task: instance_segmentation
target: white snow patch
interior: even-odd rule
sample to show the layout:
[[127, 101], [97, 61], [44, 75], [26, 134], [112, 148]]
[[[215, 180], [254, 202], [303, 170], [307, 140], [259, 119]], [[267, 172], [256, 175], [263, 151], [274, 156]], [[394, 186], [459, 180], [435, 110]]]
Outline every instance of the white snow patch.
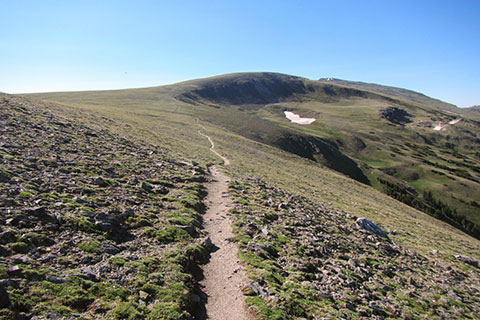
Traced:
[[444, 125], [441, 123], [438, 124], [438, 125], [433, 128], [433, 130], [438, 131], [442, 131], [444, 129]]
[[453, 125], [461, 121], [461, 119], [454, 119], [456, 120], [452, 120], [448, 123], [451, 125]]
[[288, 119], [293, 123], [295, 123], [303, 125], [307, 125], [312, 123], [317, 120], [314, 118], [301, 118], [300, 115], [294, 113], [289, 111], [284, 111], [284, 113], [287, 119]]

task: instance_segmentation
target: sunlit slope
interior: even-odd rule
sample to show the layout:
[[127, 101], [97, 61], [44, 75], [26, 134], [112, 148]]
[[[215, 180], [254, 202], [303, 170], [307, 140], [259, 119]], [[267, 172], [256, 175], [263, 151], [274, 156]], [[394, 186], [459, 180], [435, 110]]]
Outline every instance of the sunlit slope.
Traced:
[[[329, 85], [326, 90], [333, 88], [339, 92], [346, 90], [345, 98], [334, 98], [330, 95], [315, 91], [301, 95], [296, 92], [265, 105], [225, 105], [215, 102], [199, 102], [204, 96], [186, 103], [177, 97], [193, 87], [203, 87], [198, 83], [193, 81], [165, 87], [115, 91], [58, 93], [30, 95], [30, 97], [59, 102], [65, 106], [65, 111], [77, 108], [115, 119], [112, 123], [99, 119], [119, 133], [138, 136], [148, 141], [166, 145], [174, 150], [195, 156], [201, 161], [215, 161], [208, 151], [208, 141], [199, 136], [197, 131], [205, 127], [215, 140], [219, 150], [232, 160], [231, 173], [236, 176], [259, 176], [293, 192], [304, 195], [314, 200], [359, 216], [367, 216], [387, 228], [406, 230], [393, 237], [395, 241], [425, 253], [433, 249], [440, 249], [449, 254], [460, 252], [478, 257], [478, 241], [451, 227], [395, 200], [367, 186], [335, 173], [310, 159], [306, 159], [276, 147], [263, 137], [252, 137], [255, 133], [245, 131], [241, 126], [250, 129], [249, 119], [263, 121], [277, 130], [328, 139], [336, 142], [340, 150], [349, 150], [347, 145], [356, 143], [355, 136], [347, 136], [348, 131], [359, 133], [362, 140], [366, 134], [375, 137], [367, 141], [365, 149], [373, 149], [366, 155], [352, 154], [373, 183], [376, 178], [375, 171], [383, 171], [381, 166], [387, 164], [384, 157], [401, 158], [398, 152], [385, 148], [396, 146], [381, 142], [387, 133], [389, 141], [404, 146], [402, 132], [416, 135], [406, 126], [395, 126], [378, 117], [378, 110], [395, 102], [392, 97], [368, 98], [369, 93], [362, 97], [363, 93]], [[287, 108], [298, 111], [305, 115], [318, 117], [318, 121], [311, 127], [294, 126], [281, 116], [280, 111]], [[470, 188], [469, 196], [477, 199], [478, 185], [463, 180], [459, 180]], [[418, 117], [427, 117], [432, 111], [425, 106], [411, 105], [411, 109], [421, 110]], [[226, 119], [230, 113], [245, 116], [245, 121], [237, 121], [241, 117]], [[404, 166], [415, 169], [422, 165], [419, 161]], [[316, 82], [301, 79], [306, 89], [310, 83], [317, 87]], [[421, 152], [417, 146], [413, 145], [407, 150]], [[356, 118], [365, 125], [359, 127], [355, 124]], [[448, 133], [437, 133], [445, 140]], [[363, 165], [359, 160], [366, 158]], [[381, 154], [376, 161], [375, 154]], [[446, 113], [438, 116], [447, 117]], [[344, 127], [350, 130], [341, 131]], [[395, 157], [389, 155], [396, 152]]]

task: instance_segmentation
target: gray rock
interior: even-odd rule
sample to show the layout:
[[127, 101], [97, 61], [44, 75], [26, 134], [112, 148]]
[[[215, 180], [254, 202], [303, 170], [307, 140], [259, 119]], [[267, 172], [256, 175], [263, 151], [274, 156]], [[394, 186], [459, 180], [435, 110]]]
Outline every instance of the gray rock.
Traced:
[[478, 268], [479, 266], [479, 264], [477, 260], [468, 256], [462, 255], [455, 255], [455, 258], [458, 260], [473, 266]]
[[22, 214], [17, 214], [15, 217], [7, 219], [6, 222], [7, 225], [10, 225], [15, 226], [21, 228], [29, 228], [34, 226], [34, 223], [32, 218]]
[[319, 298], [324, 299], [331, 300], [333, 301], [334, 299], [331, 293], [327, 292], [319, 292], [315, 295]]
[[32, 264], [33, 262], [32, 258], [29, 257], [29, 256], [21, 254], [17, 254], [10, 257], [10, 261], [15, 264]]
[[268, 245], [264, 244], [257, 243], [252, 241], [249, 241], [247, 245], [255, 250], [255, 252], [261, 256], [262, 256], [262, 251], [266, 252], [274, 257], [278, 257], [278, 254], [275, 249]]
[[96, 216], [95, 217], [95, 225], [100, 229], [103, 231], [110, 232], [118, 232], [122, 230], [122, 228], [120, 222], [115, 216], [114, 216], [101, 213]]
[[94, 181], [95, 184], [101, 187], [107, 187], [109, 185], [107, 181], [101, 177], [97, 177]]
[[141, 187], [144, 190], [148, 192], [152, 192], [153, 190], [153, 186], [147, 182], [142, 182]]
[[45, 278], [46, 281], [58, 284], [66, 282], [66, 279], [64, 279], [57, 277], [49, 275], [46, 275]]
[[17, 241], [18, 237], [17, 236], [14, 232], [10, 231], [7, 230], [0, 233], [0, 243], [2, 244], [6, 244]]
[[7, 287], [19, 288], [20, 284], [22, 283], [23, 279], [19, 278], [15, 279], [15, 278], [11, 279], [6, 279], [0, 280], [0, 286]]
[[107, 254], [114, 255], [119, 253], [120, 251], [120, 249], [118, 247], [107, 242], [103, 242], [100, 250], [100, 254]]
[[368, 219], [366, 218], [360, 218], [356, 220], [356, 223], [363, 229], [373, 233], [380, 237], [387, 239], [389, 239], [387, 233], [385, 232], [374, 223]]
[[257, 282], [253, 282], [248, 284], [249, 286], [255, 294], [263, 298], [267, 298], [271, 295], [268, 289]]
[[399, 251], [391, 246], [387, 244], [379, 243], [377, 243], [377, 247], [381, 253], [392, 256], [395, 255], [400, 254], [400, 251]]
[[20, 277], [22, 274], [22, 269], [17, 265], [13, 266], [12, 266], [7, 269], [7, 274], [10, 276], [15, 276]]
[[46, 211], [46, 209], [44, 206], [40, 206], [40, 207], [29, 208], [25, 210], [25, 214], [31, 216], [33, 216], [41, 219], [48, 218], [49, 218], [49, 216]]

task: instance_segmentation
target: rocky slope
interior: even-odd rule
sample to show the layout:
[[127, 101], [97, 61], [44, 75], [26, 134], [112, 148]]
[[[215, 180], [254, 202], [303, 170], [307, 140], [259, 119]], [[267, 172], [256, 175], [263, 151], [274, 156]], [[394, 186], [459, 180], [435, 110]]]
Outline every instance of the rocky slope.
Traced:
[[191, 298], [193, 283], [189, 268], [204, 250], [196, 239], [199, 234], [201, 204], [200, 200], [201, 184], [205, 176], [204, 169], [190, 162], [186, 162], [162, 148], [112, 134], [97, 124], [87, 126], [46, 110], [49, 106], [6, 95], [0, 95], [0, 319], [105, 319], [167, 319], [188, 318], [193, 306]]
[[[246, 265], [251, 282], [244, 288], [248, 303], [265, 319], [464, 319], [475, 319], [480, 317], [480, 294], [478, 261], [464, 256], [441, 257], [448, 263], [437, 261], [442, 255], [437, 249], [431, 253], [437, 258], [430, 259], [391, 241], [388, 234], [380, 230], [365, 229], [365, 220], [328, 207], [320, 203], [313, 203], [300, 196], [283, 191], [259, 179], [245, 179], [231, 183], [230, 193], [236, 198], [236, 207], [232, 212], [235, 222], [237, 238], [241, 249], [240, 258]], [[408, 233], [404, 230], [386, 230], [391, 234]]]

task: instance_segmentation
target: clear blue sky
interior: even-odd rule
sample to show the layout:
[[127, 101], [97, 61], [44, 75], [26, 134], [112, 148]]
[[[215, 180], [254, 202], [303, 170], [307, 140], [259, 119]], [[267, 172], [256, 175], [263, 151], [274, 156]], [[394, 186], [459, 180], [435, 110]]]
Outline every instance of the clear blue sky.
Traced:
[[460, 106], [480, 104], [480, 0], [390, 1], [330, 1], [210, 1], [141, 1], [102, 0], [88, 1], [79, 0], [47, 1], [0, 0], [0, 91], [11, 93], [140, 87], [167, 84], [190, 79], [240, 71], [273, 71], [312, 78], [331, 77], [397, 86], [415, 90]]

